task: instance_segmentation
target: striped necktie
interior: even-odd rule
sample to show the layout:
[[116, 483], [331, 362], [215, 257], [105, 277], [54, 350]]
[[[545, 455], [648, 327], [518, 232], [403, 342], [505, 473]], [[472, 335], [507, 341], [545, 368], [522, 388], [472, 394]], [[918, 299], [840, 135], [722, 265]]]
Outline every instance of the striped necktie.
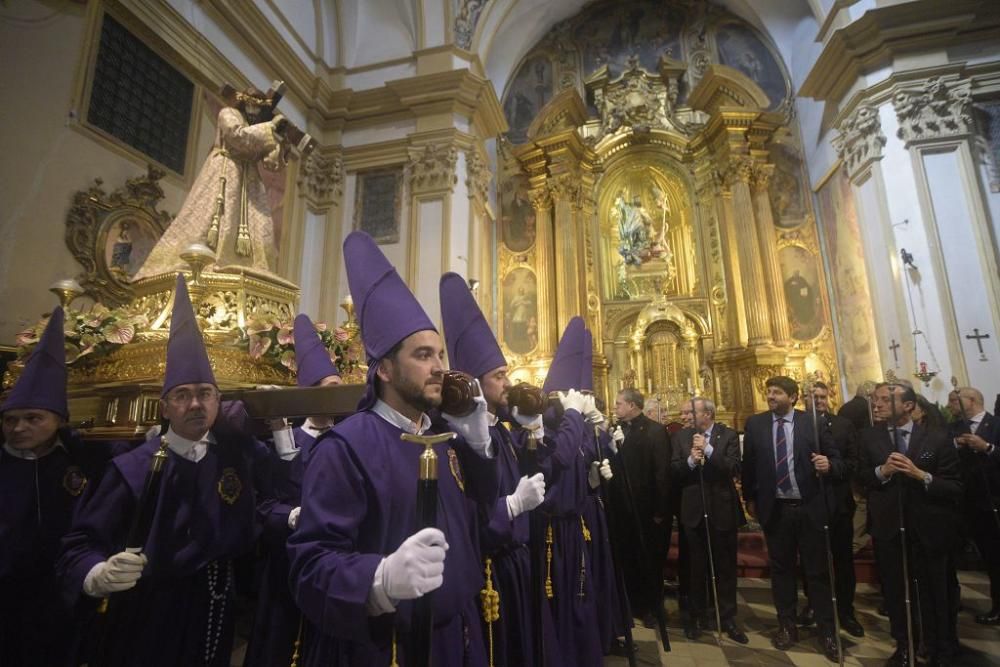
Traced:
[[776, 470], [777, 486], [780, 491], [787, 493], [792, 491], [792, 484], [790, 478], [790, 470], [788, 464], [788, 449], [785, 430], [784, 426], [788, 420], [781, 418], [776, 421], [775, 442]]

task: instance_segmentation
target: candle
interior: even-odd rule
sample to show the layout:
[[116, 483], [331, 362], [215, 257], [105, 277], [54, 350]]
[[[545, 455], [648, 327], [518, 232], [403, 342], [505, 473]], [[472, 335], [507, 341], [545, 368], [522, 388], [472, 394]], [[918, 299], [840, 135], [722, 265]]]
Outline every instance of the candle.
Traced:
[[693, 383], [690, 377], [688, 377], [686, 381], [687, 383], [687, 390], [689, 394], [694, 394]]
[[646, 388], [647, 390], [647, 394], [652, 394], [652, 387], [653, 387], [651, 378], [647, 378]]
[[921, 373], [926, 373], [927, 371], [927, 363], [925, 362], [920, 362], [919, 364]]
[[351, 294], [347, 293], [344, 298], [343, 304], [353, 304], [353, 299]]

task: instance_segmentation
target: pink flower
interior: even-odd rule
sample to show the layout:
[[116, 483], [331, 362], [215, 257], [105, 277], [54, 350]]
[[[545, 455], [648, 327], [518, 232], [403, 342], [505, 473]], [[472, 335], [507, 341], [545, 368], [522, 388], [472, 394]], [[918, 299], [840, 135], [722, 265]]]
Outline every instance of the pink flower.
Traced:
[[135, 327], [121, 322], [114, 322], [104, 327], [101, 332], [107, 341], [111, 343], [124, 344], [130, 343], [135, 334]]
[[31, 328], [19, 332], [16, 336], [16, 346], [23, 346], [38, 343], [39, 337], [35, 329]]
[[318, 332], [325, 332], [328, 328], [328, 324], [321, 322], [314, 322], [314, 329]]
[[259, 359], [267, 352], [271, 345], [271, 341], [270, 337], [255, 334], [250, 336], [249, 347], [249, 353], [252, 358]]
[[343, 342], [348, 340], [350, 335], [346, 330], [341, 327], [337, 327], [334, 332], [334, 339], [339, 342]]
[[290, 326], [284, 326], [278, 330], [276, 338], [279, 345], [289, 345], [294, 344], [294, 337]]
[[297, 367], [294, 350], [287, 350], [280, 355], [280, 363], [293, 372], [297, 372]]

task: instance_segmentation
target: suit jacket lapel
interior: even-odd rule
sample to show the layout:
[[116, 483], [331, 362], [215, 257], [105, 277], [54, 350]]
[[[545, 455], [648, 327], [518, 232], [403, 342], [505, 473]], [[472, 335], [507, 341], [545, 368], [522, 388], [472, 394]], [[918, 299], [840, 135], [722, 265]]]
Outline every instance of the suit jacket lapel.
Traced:
[[992, 415], [987, 412], [977, 428], [975, 434], [986, 439], [987, 436], [991, 435], [992, 425]]
[[907, 457], [915, 462], [919, 460], [919, 457], [922, 452], [924, 443], [924, 431], [918, 425], [914, 423], [909, 440], [907, 451]]

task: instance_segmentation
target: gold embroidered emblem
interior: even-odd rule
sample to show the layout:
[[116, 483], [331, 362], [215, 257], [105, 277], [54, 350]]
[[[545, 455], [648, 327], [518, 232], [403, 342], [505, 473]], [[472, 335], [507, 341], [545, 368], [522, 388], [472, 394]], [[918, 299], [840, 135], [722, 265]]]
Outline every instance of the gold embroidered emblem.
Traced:
[[464, 492], [464, 480], [460, 464], [458, 460], [456, 452], [453, 448], [449, 447], [447, 451], [448, 455], [448, 462], [449, 468], [460, 489]]
[[71, 466], [67, 468], [62, 481], [63, 486], [67, 493], [74, 497], [80, 496], [88, 484], [88, 480], [79, 466]]
[[234, 468], [225, 468], [219, 481], [217, 487], [218, 492], [223, 501], [230, 505], [234, 504], [241, 494], [243, 488], [243, 484]]

